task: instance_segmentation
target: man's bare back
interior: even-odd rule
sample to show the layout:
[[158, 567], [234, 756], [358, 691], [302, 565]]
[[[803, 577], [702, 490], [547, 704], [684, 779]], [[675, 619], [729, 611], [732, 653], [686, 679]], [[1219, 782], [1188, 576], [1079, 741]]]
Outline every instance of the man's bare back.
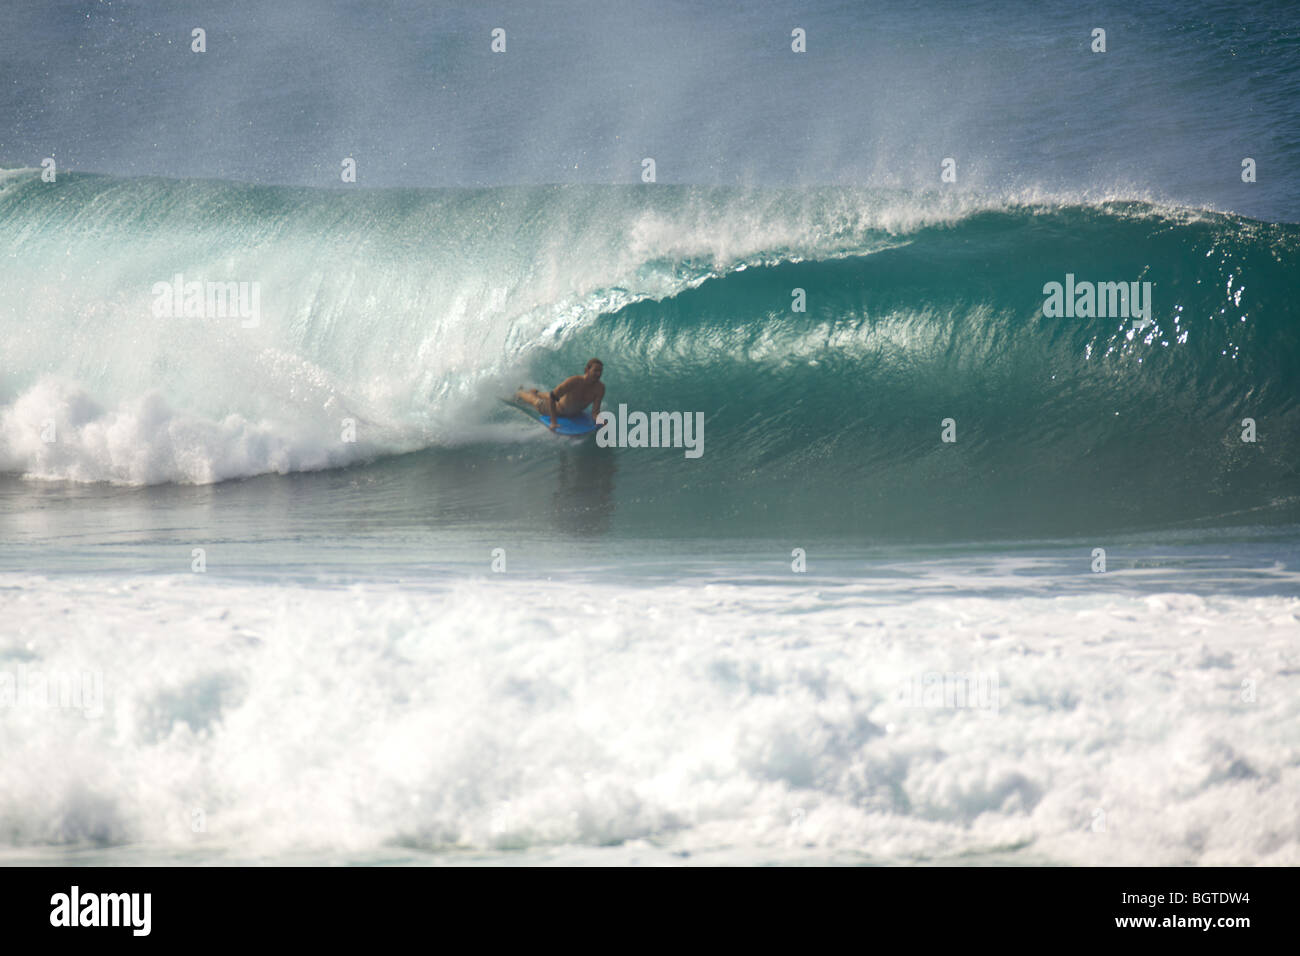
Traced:
[[589, 405], [593, 406], [592, 414], [593, 418], [599, 415], [601, 402], [605, 393], [605, 386], [600, 381], [604, 364], [598, 359], [593, 358], [588, 361], [583, 375], [575, 375], [564, 380], [549, 393], [542, 393], [537, 388], [519, 390], [515, 398], [532, 406], [539, 414], [551, 416], [551, 430], [558, 427], [557, 416], [571, 417], [579, 414]]

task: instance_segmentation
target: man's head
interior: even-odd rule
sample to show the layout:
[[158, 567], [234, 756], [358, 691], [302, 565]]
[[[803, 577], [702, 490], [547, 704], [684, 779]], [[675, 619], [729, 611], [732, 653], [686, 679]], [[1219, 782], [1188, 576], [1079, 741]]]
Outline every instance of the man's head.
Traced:
[[598, 358], [591, 358], [586, 364], [584, 373], [584, 377], [589, 381], [598, 381], [603, 371], [603, 364]]

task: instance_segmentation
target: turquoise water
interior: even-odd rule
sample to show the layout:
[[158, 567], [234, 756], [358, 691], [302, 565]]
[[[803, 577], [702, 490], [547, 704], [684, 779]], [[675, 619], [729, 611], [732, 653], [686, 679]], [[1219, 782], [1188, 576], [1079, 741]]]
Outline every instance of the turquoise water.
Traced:
[[[475, 5], [191, 4], [182, 12], [122, 0], [88, 9], [10, 11], [0, 46], [0, 371], [0, 864], [1039, 864], [1294, 865], [1300, 695], [1300, 225], [1297, 36], [1289, 6], [909, 4], [522, 6], [500, 10], [510, 52], [489, 52], [490, 23]], [[698, 415], [698, 450], [558, 439], [500, 402], [522, 384], [549, 386], [602, 358], [607, 411]], [[1128, 315], [1048, 309], [1051, 283], [1136, 283]], [[205, 283], [232, 283], [240, 314], [208, 309]], [[195, 20], [208, 22], [209, 53], [188, 52]], [[201, 283], [197, 314], [185, 312], [186, 284]], [[793, 27], [807, 29], [808, 53], [789, 51]], [[1088, 49], [1096, 26], [1109, 34], [1105, 55]]]
[[[524, 524], [538, 507], [584, 515], [613, 535], [813, 535], [854, 540], [959, 540], [1296, 521], [1299, 484], [1293, 451], [1300, 442], [1294, 226], [1148, 203], [906, 196], [857, 190], [769, 191], [619, 187], [337, 193], [75, 176], [52, 198], [35, 174], [9, 174], [0, 202], [10, 241], [3, 318], [13, 328], [40, 328], [1, 344], [8, 423], [0, 460], [10, 474], [127, 484], [191, 483], [338, 467], [426, 449], [424, 487], [406, 492], [445, 508], [449, 525], [494, 513]], [[556, 382], [594, 355], [605, 358], [606, 410], [676, 412], [703, 417], [699, 458], [676, 448], [560, 447], [495, 401], [521, 381]], [[263, 278], [259, 321], [154, 316], [154, 282], [203, 281], [215, 271]], [[1149, 316], [1046, 317], [1044, 286], [1068, 280], [1151, 283]], [[588, 245], [586, 258], [558, 259], [560, 245]], [[42, 423], [55, 422], [60, 441], [41, 440]], [[72, 253], [85, 264], [72, 276], [63, 264]]]

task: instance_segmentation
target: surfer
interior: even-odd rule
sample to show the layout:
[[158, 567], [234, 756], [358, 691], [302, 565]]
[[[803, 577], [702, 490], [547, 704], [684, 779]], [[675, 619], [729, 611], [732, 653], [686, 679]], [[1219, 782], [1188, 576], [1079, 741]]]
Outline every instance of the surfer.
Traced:
[[559, 416], [571, 417], [578, 415], [589, 405], [593, 405], [592, 417], [596, 418], [600, 413], [600, 405], [605, 393], [605, 387], [600, 381], [604, 363], [593, 357], [586, 364], [583, 375], [575, 375], [566, 379], [545, 395], [535, 388], [518, 390], [516, 398], [532, 407], [541, 415], [549, 415], [551, 419], [550, 430], [556, 430]]

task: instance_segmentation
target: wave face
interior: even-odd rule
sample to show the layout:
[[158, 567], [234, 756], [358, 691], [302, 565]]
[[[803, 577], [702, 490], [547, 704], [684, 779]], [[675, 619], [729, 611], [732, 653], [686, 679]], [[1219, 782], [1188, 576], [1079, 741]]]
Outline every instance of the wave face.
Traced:
[[[1295, 517], [1300, 426], [1296, 259], [1300, 228], [1137, 200], [1091, 197], [911, 195], [842, 189], [758, 190], [586, 186], [356, 192], [66, 175], [47, 185], [30, 169], [0, 177], [0, 470], [36, 478], [138, 484], [199, 482], [342, 466], [427, 448], [441, 454], [505, 441], [494, 398], [524, 380], [552, 382], [600, 355], [613, 407], [705, 412], [705, 456], [692, 462], [667, 449], [600, 450], [621, 462], [618, 483], [632, 517], [672, 501], [675, 519], [724, 531], [744, 523], [886, 531], [918, 524], [986, 534]], [[261, 315], [254, 329], [234, 318], [157, 318], [154, 286], [179, 274], [187, 281], [258, 282]], [[1152, 282], [1150, 320], [1043, 316], [1044, 286], [1069, 274], [1081, 281]], [[1242, 442], [1243, 418], [1254, 419], [1258, 441]], [[955, 420], [956, 442], [940, 441], [944, 418]], [[792, 289], [806, 291], [806, 312], [792, 311]], [[346, 419], [355, 423], [356, 441], [341, 441]]]

